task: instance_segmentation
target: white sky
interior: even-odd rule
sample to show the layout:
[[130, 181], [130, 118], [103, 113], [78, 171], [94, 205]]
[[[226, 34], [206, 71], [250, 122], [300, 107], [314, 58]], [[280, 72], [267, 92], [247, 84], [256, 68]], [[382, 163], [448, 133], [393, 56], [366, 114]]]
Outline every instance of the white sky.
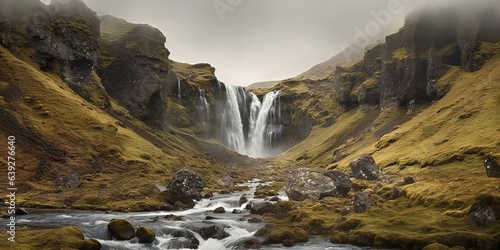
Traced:
[[[375, 23], [383, 30], [379, 31], [374, 28], [373, 37], [382, 37], [398, 30], [403, 25], [405, 14], [433, 2], [446, 2], [450, 0], [140, 0], [83, 0], [87, 5], [101, 15], [109, 14], [134, 23], [146, 23], [160, 29], [167, 38], [166, 46], [171, 53], [170, 59], [191, 64], [205, 62], [215, 67], [217, 77], [224, 82], [239, 85], [247, 85], [258, 81], [277, 80], [295, 76], [328, 59], [341, 51], [340, 46], [345, 43], [353, 43], [359, 32]], [[390, 17], [382, 15], [384, 21], [390, 19], [390, 24], [381, 23], [372, 13], [390, 13]], [[391, 8], [387, 4], [392, 4], [398, 8]], [[398, 9], [397, 13], [389, 10]]]

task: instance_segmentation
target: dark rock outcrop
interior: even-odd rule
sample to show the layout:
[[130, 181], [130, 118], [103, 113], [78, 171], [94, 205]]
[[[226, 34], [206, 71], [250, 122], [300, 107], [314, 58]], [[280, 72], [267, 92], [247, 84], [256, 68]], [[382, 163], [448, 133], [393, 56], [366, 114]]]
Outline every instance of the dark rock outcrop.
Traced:
[[352, 183], [348, 175], [345, 173], [341, 171], [337, 170], [331, 170], [324, 173], [322, 174], [332, 179], [333, 181], [334, 186], [336, 187], [336, 191], [338, 195], [343, 196], [347, 196], [352, 187]]
[[470, 225], [479, 227], [483, 227], [487, 225], [496, 219], [496, 215], [493, 206], [494, 201], [494, 197], [490, 195], [482, 195], [477, 197], [475, 202], [470, 208], [466, 217], [466, 222]]
[[296, 200], [299, 201], [307, 199], [314, 200], [318, 200], [325, 197], [330, 197], [335, 196], [336, 192], [336, 187], [334, 184], [332, 179], [318, 172], [307, 169], [299, 169], [294, 171], [289, 179], [286, 191], [287, 196], [292, 200]]
[[135, 237], [135, 230], [132, 224], [125, 220], [119, 219], [112, 219], [107, 226], [109, 232], [115, 240], [129, 240]]
[[138, 227], [136, 231], [136, 235], [139, 243], [152, 243], [156, 239], [156, 235], [154, 231], [149, 227], [143, 226], [139, 227]]
[[203, 178], [196, 173], [190, 170], [186, 169], [182, 169], [176, 173], [169, 183], [167, 187], [167, 191], [171, 194], [174, 199], [197, 199], [205, 185]]
[[485, 156], [484, 163], [486, 174], [489, 177], [496, 178], [500, 178], [500, 155], [489, 154]]
[[349, 165], [353, 173], [354, 177], [358, 179], [371, 180], [376, 180], [385, 181], [386, 179], [382, 174], [379, 169], [375, 161], [370, 155], [365, 154], [361, 156], [356, 160], [351, 162], [350, 163]]
[[103, 37], [102, 45], [99, 51], [99, 62], [97, 71], [102, 80], [103, 84], [110, 96], [114, 98], [121, 104], [127, 108], [132, 115], [141, 119], [151, 126], [161, 128], [164, 121], [164, 112], [167, 106], [167, 98], [177, 85], [177, 76], [169, 70], [169, 52], [164, 45], [167, 38], [157, 29], [147, 25], [135, 25], [120, 19], [109, 16], [103, 16], [101, 26]]
[[27, 24], [27, 37], [36, 51], [33, 60], [43, 68], [55, 67], [54, 63], [59, 67], [61, 75], [66, 82], [71, 85], [78, 85], [89, 81], [90, 75], [97, 65], [97, 51], [100, 40], [100, 21], [95, 12], [88, 8], [82, 0], [72, 1], [59, 0], [50, 2], [52, 3], [48, 6], [41, 4], [35, 6], [36, 10], [30, 18]]

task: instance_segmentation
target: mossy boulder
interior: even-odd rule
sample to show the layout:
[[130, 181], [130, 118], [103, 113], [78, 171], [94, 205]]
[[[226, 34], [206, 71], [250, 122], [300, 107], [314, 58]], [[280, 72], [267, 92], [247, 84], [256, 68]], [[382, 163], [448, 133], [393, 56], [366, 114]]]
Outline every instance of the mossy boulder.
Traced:
[[59, 229], [44, 231], [36, 236], [30, 240], [32, 245], [32, 249], [70, 249], [93, 250], [97, 250], [101, 249], [101, 244], [97, 240], [93, 239], [84, 239], [82, 231], [78, 228], [74, 226], [67, 226]]
[[267, 227], [261, 230], [260, 234], [262, 234], [266, 239], [266, 244], [277, 244], [284, 243], [285, 240], [291, 240], [295, 243], [305, 242], [309, 241], [309, 237], [308, 233], [304, 230], [300, 228], [294, 228], [283, 226], [274, 226], [270, 227]]
[[136, 233], [137, 238], [139, 243], [153, 243], [156, 237], [155, 232], [149, 227], [145, 226], [141, 226], [137, 228]]
[[359, 179], [366, 180], [382, 180], [380, 181], [386, 180], [385, 178], [380, 171], [375, 161], [372, 156], [365, 154], [363, 154], [356, 160], [349, 163], [349, 165], [353, 173], [354, 177]]
[[135, 230], [132, 224], [129, 222], [125, 220], [121, 219], [115, 219], [111, 220], [107, 227], [113, 238], [117, 240], [129, 240], [135, 237]]

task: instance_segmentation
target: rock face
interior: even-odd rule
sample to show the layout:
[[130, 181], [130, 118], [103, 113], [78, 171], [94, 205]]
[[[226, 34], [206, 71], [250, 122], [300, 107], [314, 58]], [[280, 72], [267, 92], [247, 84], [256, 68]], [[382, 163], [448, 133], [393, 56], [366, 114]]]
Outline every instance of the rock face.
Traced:
[[169, 70], [169, 52], [164, 45], [167, 38], [157, 29], [147, 25], [135, 25], [120, 19], [109, 16], [103, 16], [101, 26], [103, 40], [99, 52], [99, 62], [97, 71], [108, 93], [120, 103], [127, 108], [132, 115], [145, 121], [148, 125], [161, 128], [164, 121], [163, 114], [167, 106], [167, 97], [177, 87], [177, 76]]
[[155, 233], [150, 227], [142, 226], [140, 227], [138, 227], [136, 231], [136, 235], [139, 243], [153, 243], [156, 237]]
[[411, 109], [415, 105], [428, 102], [441, 97], [448, 91], [445, 87], [437, 88], [436, 83], [448, 70], [449, 66], [459, 66], [468, 71], [474, 71], [480, 68], [487, 55], [481, 54], [480, 49], [480, 42], [497, 42], [500, 38], [500, 8], [496, 1], [486, 1], [481, 5], [472, 3], [462, 4], [444, 9], [430, 9], [419, 12], [415, 12], [407, 16], [404, 27], [394, 34], [387, 36], [384, 43], [375, 46], [367, 51], [362, 61], [349, 67], [337, 67], [330, 77], [335, 86], [335, 97], [344, 112], [356, 106], [371, 105], [380, 105], [381, 110], [401, 106], [405, 106]]
[[111, 220], [107, 227], [111, 235], [117, 240], [129, 240], [135, 237], [135, 230], [132, 224], [125, 220], [119, 219], [113, 219], [115, 220]]
[[95, 12], [90, 9], [80, 0], [75, 1], [57, 0], [58, 1], [51, 1], [51, 5], [47, 7], [41, 4], [36, 6], [37, 10], [30, 18], [27, 28], [29, 39], [36, 51], [33, 57], [34, 61], [40, 64], [41, 68], [54, 67], [54, 63], [60, 68], [63, 79], [68, 83], [77, 85], [88, 81], [91, 73], [97, 64], [97, 51], [100, 40], [100, 21]]
[[0, 3], [0, 41], [2, 45], [17, 53], [21, 51], [34, 51], [27, 54], [33, 61], [39, 65], [41, 70], [52, 72], [58, 75], [76, 92], [84, 98], [97, 104], [102, 108], [109, 106], [109, 98], [94, 72], [97, 65], [97, 52], [100, 42], [100, 21], [95, 12], [88, 8], [82, 0], [69, 1], [65, 0], [53, 0], [48, 7], [37, 0], [7, 0]]
[[350, 164], [349, 165], [353, 173], [354, 177], [358, 179], [371, 180], [385, 180], [385, 178], [380, 171], [373, 158], [369, 155], [363, 154], [365, 155], [360, 156], [357, 160], [350, 162]]
[[500, 156], [498, 155], [497, 155], [490, 154], [486, 156], [484, 160], [484, 164], [486, 172], [486, 175], [489, 177], [496, 178], [500, 178]]
[[336, 188], [336, 192], [341, 196], [347, 196], [352, 187], [352, 183], [348, 175], [345, 173], [341, 171], [337, 170], [331, 170], [324, 173], [322, 174], [332, 179], [334, 184]]
[[314, 200], [318, 200], [322, 198], [327, 197], [335, 196], [336, 192], [336, 187], [334, 184], [332, 179], [323, 175], [320, 173], [307, 169], [299, 169], [294, 171], [289, 179], [288, 185], [286, 191], [287, 196], [292, 200], [301, 201], [307, 199]]
[[186, 169], [182, 169], [178, 171], [169, 183], [167, 187], [167, 191], [176, 199], [197, 199], [205, 185], [205, 181], [196, 173], [190, 170]]

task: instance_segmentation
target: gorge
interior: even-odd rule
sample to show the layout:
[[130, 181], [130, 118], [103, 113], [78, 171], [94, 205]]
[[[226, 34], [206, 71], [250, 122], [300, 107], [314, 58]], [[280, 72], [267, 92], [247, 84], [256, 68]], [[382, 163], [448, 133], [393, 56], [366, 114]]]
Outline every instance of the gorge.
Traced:
[[[361, 248], [426, 249], [497, 249], [500, 243], [500, 185], [500, 127], [500, 7], [497, 1], [487, 0], [488, 5], [453, 5], [411, 13], [400, 30], [367, 49], [362, 58], [336, 67], [321, 66], [300, 76], [283, 80], [269, 88], [251, 90], [221, 82], [216, 76], [214, 67], [206, 63], [190, 64], [173, 61], [165, 45], [166, 37], [159, 29], [146, 24], [135, 24], [109, 15], [99, 16], [81, 0], [53, 0], [48, 6], [37, 0], [5, 0], [0, 3], [0, 138], [15, 138], [15, 175], [16, 205], [29, 212], [15, 211], [16, 242], [4, 242], [6, 249], [156, 249], [175, 248], [226, 249], [252, 247], [267, 249], [356, 249]], [[151, 244], [136, 237], [121, 240], [112, 233], [113, 219], [132, 222], [124, 234], [135, 236], [141, 230], [155, 233]], [[0, 156], [1, 176], [10, 176], [12, 161]], [[2, 206], [2, 224], [7, 224], [11, 215], [7, 206]], [[4, 199], [12, 185], [0, 182], [0, 194]]]

